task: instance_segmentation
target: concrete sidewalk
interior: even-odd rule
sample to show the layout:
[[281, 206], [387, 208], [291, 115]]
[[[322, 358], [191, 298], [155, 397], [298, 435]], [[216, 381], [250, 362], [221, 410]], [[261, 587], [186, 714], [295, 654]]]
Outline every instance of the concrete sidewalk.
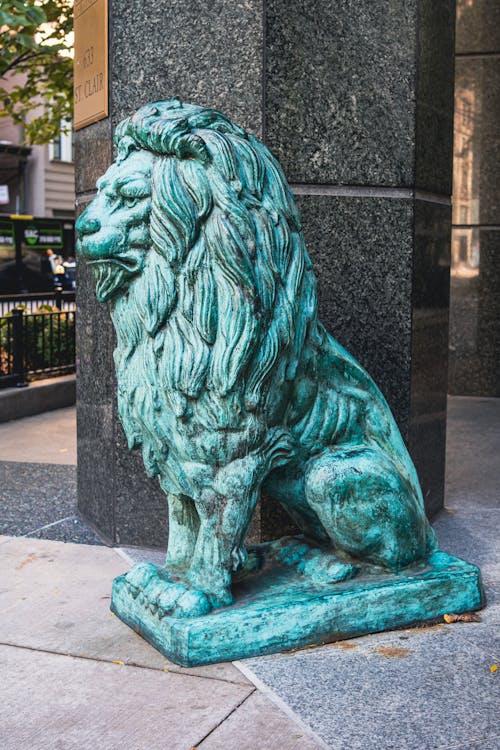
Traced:
[[[253, 750], [330, 748], [336, 750], [494, 750], [500, 748], [498, 721], [500, 642], [500, 551], [498, 543], [499, 511], [500, 400], [450, 398], [447, 462], [447, 509], [434, 521], [442, 548], [481, 566], [489, 602], [478, 623], [445, 624], [373, 635], [298, 652], [188, 670], [173, 665], [109, 612], [110, 581], [137, 559], [162, 560], [158, 551], [104, 548], [77, 516], [73, 466], [54, 463], [61, 445], [72, 445], [59, 435], [65, 414], [46, 414], [47, 433], [57, 437], [45, 442], [27, 420], [18, 423], [19, 434], [7, 453], [0, 442], [0, 526], [5, 536], [0, 538], [0, 745], [5, 750], [95, 748], [133, 750], [192, 748]], [[32, 462], [23, 461], [27, 448]], [[63, 543], [70, 538], [80, 544]]]
[[110, 581], [129, 566], [126, 560], [116, 549], [18, 537], [0, 537], [1, 616], [0, 621], [0, 743], [1, 750], [96, 750], [176, 750], [234, 748], [245, 750], [280, 748], [287, 750], [313, 750], [320, 747], [297, 722], [284, 714], [231, 663], [186, 670], [169, 662], [109, 611]]

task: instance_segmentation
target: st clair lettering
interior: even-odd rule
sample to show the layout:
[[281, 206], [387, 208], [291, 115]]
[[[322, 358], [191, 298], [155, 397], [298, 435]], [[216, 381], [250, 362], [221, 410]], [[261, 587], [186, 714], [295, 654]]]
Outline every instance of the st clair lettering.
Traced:
[[76, 104], [80, 103], [83, 99], [87, 99], [104, 90], [104, 74], [101, 72], [90, 78], [85, 80], [83, 84], [78, 84], [75, 88], [75, 102]]

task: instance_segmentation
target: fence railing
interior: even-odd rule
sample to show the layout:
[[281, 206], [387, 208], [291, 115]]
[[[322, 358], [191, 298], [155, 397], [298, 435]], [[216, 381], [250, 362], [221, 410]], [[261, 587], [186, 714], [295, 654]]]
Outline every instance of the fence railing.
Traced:
[[29, 378], [40, 378], [70, 373], [75, 370], [75, 318], [76, 314], [75, 309], [28, 312], [22, 307], [16, 307], [0, 317], [0, 387], [14, 386], [21, 387], [28, 385]]
[[31, 293], [7, 295], [0, 295], [0, 317], [5, 315], [15, 307], [21, 305], [26, 308], [30, 313], [34, 312], [42, 305], [50, 304], [61, 310], [70, 310], [74, 309], [75, 299], [75, 291], [64, 291], [57, 287], [54, 291], [43, 293]]

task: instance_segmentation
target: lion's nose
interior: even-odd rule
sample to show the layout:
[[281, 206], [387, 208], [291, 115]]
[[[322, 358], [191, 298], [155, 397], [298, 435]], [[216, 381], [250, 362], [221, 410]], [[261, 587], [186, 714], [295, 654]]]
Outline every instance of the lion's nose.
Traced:
[[93, 216], [88, 212], [87, 208], [80, 216], [76, 222], [75, 228], [79, 235], [92, 234], [99, 231], [101, 228], [101, 224], [99, 220], [95, 215]]

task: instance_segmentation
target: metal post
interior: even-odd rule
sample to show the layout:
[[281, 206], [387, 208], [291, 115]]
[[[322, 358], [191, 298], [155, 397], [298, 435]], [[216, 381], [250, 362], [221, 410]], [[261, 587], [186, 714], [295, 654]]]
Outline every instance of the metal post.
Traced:
[[60, 310], [62, 310], [62, 294], [63, 290], [61, 286], [59, 285], [55, 287], [55, 306]]
[[16, 387], [27, 387], [28, 383], [25, 377], [24, 348], [23, 315], [23, 308], [16, 308], [12, 310], [13, 322], [13, 371], [17, 378]]

